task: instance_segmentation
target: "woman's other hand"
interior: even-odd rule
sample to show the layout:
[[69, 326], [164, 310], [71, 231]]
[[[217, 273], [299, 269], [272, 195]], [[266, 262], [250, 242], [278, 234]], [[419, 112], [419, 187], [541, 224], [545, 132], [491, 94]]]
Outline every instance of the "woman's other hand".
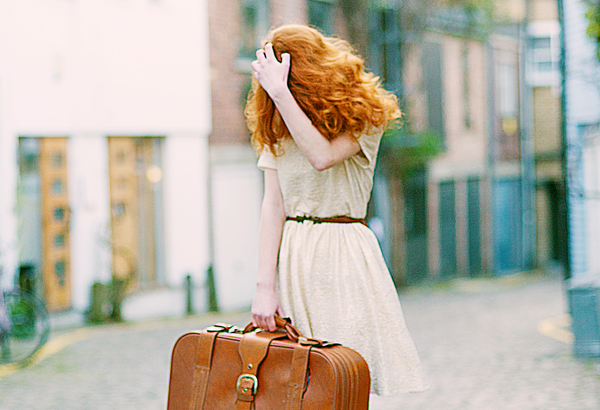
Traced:
[[273, 50], [273, 44], [267, 43], [264, 49], [259, 49], [256, 53], [257, 59], [250, 64], [255, 71], [254, 75], [268, 94], [274, 99], [282, 92], [287, 90], [288, 86], [287, 84], [290, 65], [290, 55], [284, 52], [281, 56], [282, 62], [278, 61]]
[[274, 317], [276, 313], [281, 317], [286, 317], [280, 303], [279, 298], [274, 288], [270, 287], [263, 287], [259, 285], [257, 288], [253, 302], [251, 311], [252, 315], [252, 322], [255, 327], [271, 331], [277, 330]]

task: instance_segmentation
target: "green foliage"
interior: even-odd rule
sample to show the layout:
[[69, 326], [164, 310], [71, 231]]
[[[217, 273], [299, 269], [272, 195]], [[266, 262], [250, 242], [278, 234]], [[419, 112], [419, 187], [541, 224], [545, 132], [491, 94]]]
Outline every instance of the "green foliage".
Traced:
[[36, 328], [35, 327], [36, 319], [34, 306], [30, 302], [25, 299], [18, 299], [16, 303], [10, 306], [8, 314], [10, 317], [13, 325], [12, 332], [13, 337], [20, 339], [27, 339], [34, 336]]
[[404, 178], [414, 171], [422, 167], [442, 151], [443, 146], [437, 133], [427, 130], [414, 134], [410, 134], [405, 131], [403, 127], [393, 126], [388, 129], [384, 134], [381, 145], [380, 154], [380, 166], [383, 172], [387, 177], [396, 178]]
[[595, 2], [588, 2], [588, 10], [585, 15], [589, 22], [588, 27], [586, 31], [589, 36], [596, 41], [596, 57], [600, 62], [600, 0]]
[[464, 8], [468, 12], [473, 12], [477, 10], [481, 10], [485, 12], [490, 18], [493, 17], [495, 6], [494, 0], [448, 0], [448, 5], [453, 6], [460, 6]]
[[121, 308], [126, 294], [127, 287], [132, 277], [122, 278], [118, 278], [113, 276], [108, 283], [96, 282], [92, 285], [92, 290], [90, 307], [86, 313], [86, 319], [88, 323], [118, 322], [122, 322]]

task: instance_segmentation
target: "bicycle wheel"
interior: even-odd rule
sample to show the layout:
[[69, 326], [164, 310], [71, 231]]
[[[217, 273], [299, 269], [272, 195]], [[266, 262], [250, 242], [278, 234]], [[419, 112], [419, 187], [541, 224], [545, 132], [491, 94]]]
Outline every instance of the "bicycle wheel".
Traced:
[[50, 330], [48, 314], [46, 309], [42, 302], [33, 296], [25, 292], [18, 290], [4, 292], [3, 297], [9, 324], [7, 329], [0, 331], [0, 363], [20, 362], [28, 359], [40, 348], [45, 344], [48, 339]]

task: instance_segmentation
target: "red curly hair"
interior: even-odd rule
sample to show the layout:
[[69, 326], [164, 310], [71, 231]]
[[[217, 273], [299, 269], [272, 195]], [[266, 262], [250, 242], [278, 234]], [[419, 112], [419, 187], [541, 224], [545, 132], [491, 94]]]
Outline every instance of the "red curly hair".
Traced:
[[[364, 60], [355, 54], [348, 42], [335, 38], [323, 36], [318, 30], [302, 25], [290, 24], [274, 29], [268, 34], [263, 46], [268, 42], [272, 43], [276, 58], [281, 61], [281, 53], [290, 53], [291, 63], [288, 79], [289, 89], [300, 107], [323, 136], [332, 141], [336, 136], [346, 134], [359, 138], [361, 134], [374, 128], [386, 128], [388, 121], [402, 117], [395, 96], [381, 87], [379, 78], [364, 70]], [[273, 101], [253, 76], [251, 89], [245, 111], [248, 125], [252, 133], [252, 143], [259, 153], [267, 145], [273, 154], [277, 155], [276, 144], [291, 135]]]

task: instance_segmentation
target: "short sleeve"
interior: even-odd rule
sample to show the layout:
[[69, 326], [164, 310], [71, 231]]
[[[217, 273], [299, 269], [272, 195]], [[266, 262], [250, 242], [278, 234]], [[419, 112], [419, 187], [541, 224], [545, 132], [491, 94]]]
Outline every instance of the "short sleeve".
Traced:
[[265, 147], [259, 158], [257, 165], [259, 168], [263, 170], [268, 169], [277, 169], [277, 162], [275, 157], [268, 147]]
[[382, 135], [384, 133], [380, 130], [378, 130], [373, 133], [367, 133], [358, 138], [358, 142], [361, 148], [362, 153], [358, 153], [355, 157], [357, 162], [361, 167], [374, 169], [375, 167], [378, 152]]

